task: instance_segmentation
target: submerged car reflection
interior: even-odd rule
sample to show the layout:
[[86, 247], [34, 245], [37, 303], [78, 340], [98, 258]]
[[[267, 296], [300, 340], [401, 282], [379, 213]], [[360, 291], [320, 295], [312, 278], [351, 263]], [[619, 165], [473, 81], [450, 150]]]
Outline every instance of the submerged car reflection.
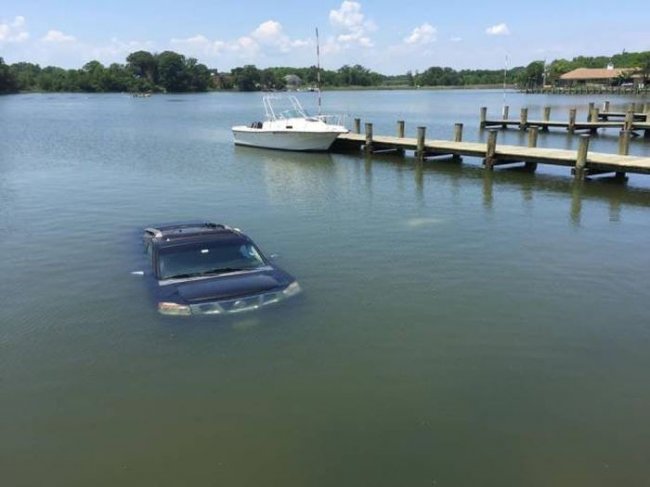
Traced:
[[213, 315], [237, 313], [256, 309], [282, 301], [300, 293], [301, 289], [296, 279], [269, 261], [249, 237], [237, 229], [214, 223], [186, 223], [146, 228], [143, 237], [145, 250], [152, 267], [153, 286], [159, 312], [166, 315]]

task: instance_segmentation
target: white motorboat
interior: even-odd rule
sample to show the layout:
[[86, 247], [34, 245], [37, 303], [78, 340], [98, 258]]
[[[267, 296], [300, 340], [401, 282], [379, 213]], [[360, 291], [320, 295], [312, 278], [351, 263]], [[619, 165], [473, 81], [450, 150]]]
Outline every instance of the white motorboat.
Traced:
[[[266, 120], [254, 122], [247, 126], [236, 126], [232, 127], [235, 144], [263, 148], [296, 151], [327, 151], [339, 134], [347, 133], [348, 131], [341, 123], [340, 118], [325, 115], [309, 116], [304, 110], [295, 96], [286, 96], [270, 95], [263, 98]], [[285, 105], [279, 109], [277, 105]]]

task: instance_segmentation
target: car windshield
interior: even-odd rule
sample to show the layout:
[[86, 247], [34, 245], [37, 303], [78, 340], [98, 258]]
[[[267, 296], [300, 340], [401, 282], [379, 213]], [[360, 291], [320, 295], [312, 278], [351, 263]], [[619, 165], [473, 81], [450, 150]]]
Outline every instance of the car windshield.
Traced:
[[239, 240], [238, 241], [212, 242], [161, 249], [158, 260], [158, 274], [160, 279], [186, 278], [220, 274], [230, 272], [253, 269], [265, 265], [263, 258], [255, 246], [247, 242]]

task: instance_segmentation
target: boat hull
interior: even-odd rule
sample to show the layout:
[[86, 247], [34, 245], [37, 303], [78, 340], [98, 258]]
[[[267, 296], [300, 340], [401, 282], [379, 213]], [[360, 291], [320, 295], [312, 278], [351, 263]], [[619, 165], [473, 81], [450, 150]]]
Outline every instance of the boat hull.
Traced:
[[292, 151], [327, 151], [337, 137], [341, 132], [336, 131], [328, 132], [273, 131], [258, 129], [251, 129], [247, 127], [238, 128], [233, 128], [234, 143], [238, 145], [263, 148]]

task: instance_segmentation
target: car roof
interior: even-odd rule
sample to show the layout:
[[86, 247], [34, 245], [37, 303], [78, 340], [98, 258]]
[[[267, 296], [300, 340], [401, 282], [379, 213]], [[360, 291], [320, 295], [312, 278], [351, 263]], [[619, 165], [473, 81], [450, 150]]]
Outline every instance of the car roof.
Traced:
[[250, 240], [238, 230], [223, 224], [217, 224], [209, 222], [189, 222], [184, 223], [160, 225], [146, 228], [145, 232], [157, 246], [162, 247], [184, 244], [218, 240], [237, 239]]

